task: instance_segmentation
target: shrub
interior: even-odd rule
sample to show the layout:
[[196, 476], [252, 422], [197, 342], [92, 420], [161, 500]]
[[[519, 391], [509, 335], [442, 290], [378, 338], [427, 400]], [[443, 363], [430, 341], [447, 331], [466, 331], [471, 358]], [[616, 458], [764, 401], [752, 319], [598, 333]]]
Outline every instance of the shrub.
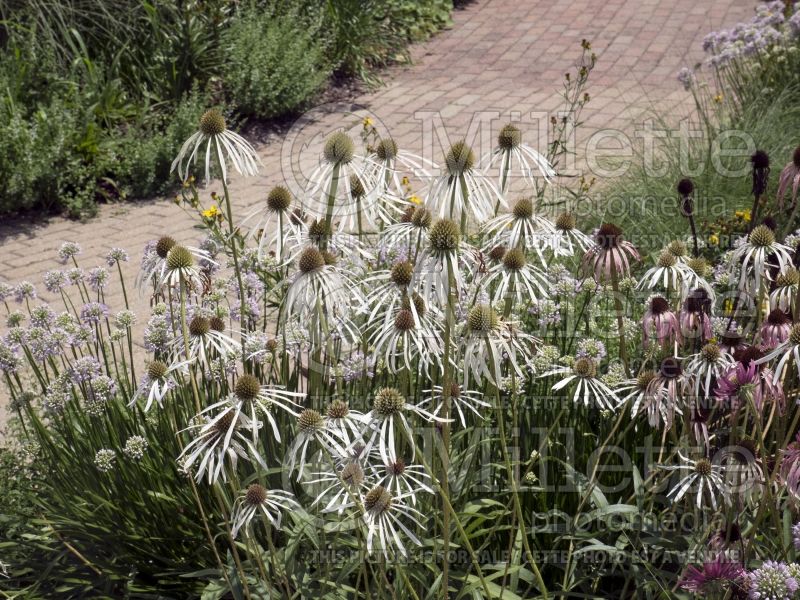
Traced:
[[223, 36], [226, 58], [224, 80], [228, 94], [243, 112], [265, 118], [273, 117], [294, 111], [310, 100], [321, 88], [329, 75], [330, 67], [325, 55], [325, 48], [319, 43], [320, 35], [317, 27], [307, 23], [294, 11], [281, 14], [273, 10], [257, 9], [251, 4], [239, 13]]

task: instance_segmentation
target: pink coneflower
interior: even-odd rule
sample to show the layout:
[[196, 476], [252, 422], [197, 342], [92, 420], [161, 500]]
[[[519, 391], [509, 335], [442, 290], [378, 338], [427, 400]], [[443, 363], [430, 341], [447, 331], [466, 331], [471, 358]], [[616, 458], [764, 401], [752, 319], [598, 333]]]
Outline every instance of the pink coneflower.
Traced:
[[791, 320], [787, 314], [782, 310], [778, 309], [773, 309], [768, 315], [766, 320], [762, 326], [760, 332], [761, 341], [768, 350], [773, 349], [787, 340], [791, 331]]
[[695, 404], [691, 408], [691, 412], [690, 421], [693, 435], [697, 444], [707, 449], [711, 447], [710, 438], [708, 428], [708, 420], [711, 415], [711, 411]]
[[728, 368], [722, 376], [717, 379], [716, 386], [714, 390], [714, 396], [722, 402], [724, 402], [734, 411], [738, 410], [741, 406], [747, 402], [748, 396], [754, 396], [754, 391], [758, 378], [757, 365], [751, 360], [747, 366], [739, 362]]
[[784, 201], [784, 197], [791, 184], [791, 207], [793, 208], [797, 200], [798, 190], [800, 187], [800, 145], [795, 150], [793, 156], [793, 160], [786, 165], [780, 174], [777, 195], [779, 209], [783, 211]]
[[683, 397], [689, 390], [689, 380], [683, 372], [679, 360], [674, 357], [667, 357], [662, 361], [659, 371], [648, 384], [645, 392], [642, 410], [646, 410], [651, 426], [658, 427], [659, 419], [663, 419], [666, 428], [670, 429], [674, 421], [675, 414], [682, 414]]
[[702, 342], [711, 339], [713, 335], [710, 317], [711, 301], [707, 292], [701, 288], [697, 288], [688, 295], [683, 304], [680, 314], [680, 322], [682, 335], [687, 338], [693, 339], [699, 337]]
[[747, 346], [743, 340], [744, 339], [741, 333], [729, 327], [724, 333], [719, 336], [719, 345], [722, 351], [732, 355], [736, 352], [745, 349]]
[[791, 442], [782, 453], [780, 468], [780, 476], [782, 481], [786, 486], [789, 492], [796, 498], [800, 498], [800, 432], [798, 432], [795, 441]]
[[728, 561], [724, 556], [720, 555], [713, 560], [703, 563], [702, 567], [688, 566], [680, 581], [680, 587], [687, 591], [695, 593], [705, 597], [712, 597], [723, 594], [730, 590], [735, 591], [739, 589], [746, 573], [739, 563]]
[[785, 409], [785, 396], [780, 380], [775, 380], [773, 371], [765, 365], [758, 362], [765, 354], [764, 348], [757, 346], [750, 346], [735, 353], [733, 357], [747, 369], [753, 363], [756, 367], [756, 381], [752, 391], [755, 408], [760, 411], [767, 400], [776, 401], [779, 414], [783, 414]]
[[631, 259], [639, 261], [640, 255], [634, 246], [629, 242], [624, 240], [622, 229], [613, 224], [605, 223], [600, 227], [595, 236], [595, 245], [585, 253], [582, 263], [584, 270], [593, 272], [596, 281], [612, 280], [612, 271], [617, 278], [623, 278], [629, 275]]
[[674, 312], [670, 310], [670, 306], [667, 300], [661, 296], [653, 296], [650, 300], [648, 309], [645, 313], [642, 322], [644, 338], [644, 343], [647, 344], [650, 338], [654, 338], [660, 344], [667, 344], [675, 342], [680, 343], [681, 339], [680, 326], [679, 322]]

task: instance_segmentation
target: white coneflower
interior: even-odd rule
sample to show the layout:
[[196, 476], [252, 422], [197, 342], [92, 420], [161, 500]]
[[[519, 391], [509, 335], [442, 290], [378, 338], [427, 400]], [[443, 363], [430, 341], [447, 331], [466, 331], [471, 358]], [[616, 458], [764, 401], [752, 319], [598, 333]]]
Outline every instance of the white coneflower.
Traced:
[[591, 238], [577, 228], [577, 220], [573, 213], [569, 212], [564, 212], [557, 216], [553, 224], [554, 230], [549, 239], [552, 250], [555, 256], [561, 256], [570, 257], [576, 254], [585, 252], [591, 247], [593, 243]]
[[483, 232], [487, 237], [486, 250], [501, 244], [510, 248], [520, 247], [527, 251], [535, 251], [542, 265], [546, 266], [548, 262], [545, 252], [551, 245], [555, 231], [553, 224], [548, 219], [536, 215], [533, 199], [529, 198], [522, 198], [517, 201], [510, 213], [497, 215], [486, 222], [483, 228]]
[[194, 250], [175, 244], [168, 252], [155, 286], [157, 292], [162, 291], [164, 287], [178, 287], [182, 281], [188, 288], [198, 290], [202, 289], [203, 281], [200, 271], [195, 262], [195, 255], [199, 255], [205, 260], [211, 263], [216, 264], [206, 252], [195, 249]]
[[[364, 497], [365, 520], [368, 526], [367, 543], [367, 551], [371, 555], [376, 549], [380, 549], [388, 561], [390, 552], [393, 544], [402, 556], [407, 556], [407, 551], [400, 538], [398, 530], [402, 531], [416, 545], [422, 545], [420, 541], [406, 525], [402, 522], [401, 518], [408, 519], [419, 527], [423, 527], [416, 516], [423, 517], [419, 511], [406, 505], [403, 496], [393, 496], [390, 491], [377, 484]], [[376, 548], [375, 540], [377, 536], [381, 548]]]
[[520, 364], [526, 365], [530, 358], [531, 349], [535, 342], [533, 337], [520, 331], [513, 323], [505, 322], [490, 305], [480, 304], [469, 310], [463, 338], [464, 374], [463, 388], [467, 388], [470, 375], [479, 383], [484, 377], [499, 387], [502, 382], [495, 379], [502, 377], [501, 372], [502, 363], [507, 358], [511, 367], [520, 378], [524, 375]]
[[377, 271], [366, 276], [363, 280], [363, 287], [368, 290], [365, 296], [365, 305], [361, 311], [367, 314], [367, 323], [374, 323], [380, 321], [387, 325], [391, 322], [404, 297], [408, 295], [413, 280], [414, 266], [407, 259], [393, 264], [390, 269]]
[[223, 481], [228, 481], [225, 467], [226, 459], [234, 470], [239, 458], [256, 461], [264, 470], [268, 467], [250, 440], [242, 433], [253, 428], [247, 415], [230, 411], [225, 411], [216, 418], [197, 415], [196, 422], [184, 430], [192, 432], [196, 437], [186, 445], [178, 459], [186, 471], [190, 470], [195, 463], [199, 461], [195, 478], [199, 483], [206, 474], [209, 485], [213, 484], [222, 476]]
[[343, 131], [332, 133], [325, 142], [321, 159], [318, 165], [309, 176], [307, 187], [303, 195], [309, 211], [320, 219], [324, 219], [327, 225], [331, 225], [333, 218], [340, 220], [343, 226], [352, 230], [363, 216], [367, 225], [377, 226], [378, 222], [374, 208], [379, 190], [365, 174], [367, 163], [365, 157], [356, 154], [353, 139]]
[[614, 391], [599, 378], [596, 362], [590, 358], [578, 358], [572, 367], [560, 367], [542, 374], [541, 377], [556, 375], [565, 376], [551, 387], [552, 391], [558, 391], [574, 383], [576, 388], [571, 398], [576, 405], [579, 401], [585, 406], [594, 406], [602, 410], [614, 410], [620, 405], [620, 400]]
[[300, 253], [297, 261], [298, 270], [291, 279], [284, 299], [283, 310], [284, 319], [294, 315], [303, 320], [312, 319], [315, 323], [326, 315], [346, 314], [354, 304], [361, 300], [360, 294], [348, 273], [336, 264], [330, 257], [326, 261], [326, 254], [313, 246], [309, 246]]
[[536, 185], [535, 179], [537, 175], [548, 181], [557, 174], [546, 158], [532, 147], [522, 142], [522, 133], [519, 128], [511, 124], [506, 124], [501, 130], [498, 136], [497, 145], [490, 153], [483, 157], [481, 162], [484, 169], [488, 173], [491, 169], [499, 168], [498, 188], [503, 191], [508, 189], [510, 177], [515, 176], [521, 176], [532, 185]]
[[800, 324], [794, 324], [789, 334], [788, 339], [767, 354], [755, 361], [756, 364], [763, 364], [780, 357], [773, 370], [773, 383], [778, 384], [784, 376], [785, 369], [788, 367], [789, 361], [793, 359], [798, 372], [798, 376], [800, 376]]
[[[491, 404], [483, 400], [484, 394], [481, 392], [464, 389], [456, 382], [451, 383], [449, 399], [451, 411], [457, 413], [462, 426], [466, 428], [466, 411], [470, 411], [476, 416], [481, 419], [485, 418], [478, 409], [491, 409]], [[442, 386], [437, 385], [431, 389], [423, 391], [426, 395], [417, 406], [426, 408], [430, 405], [432, 414], [437, 415], [442, 411], [444, 396]]]
[[521, 248], [512, 247], [505, 252], [501, 261], [491, 267], [482, 285], [490, 290], [494, 285], [493, 301], [497, 303], [510, 300], [515, 307], [523, 303], [536, 303], [549, 297], [549, 290], [552, 284], [548, 279], [546, 274], [528, 262], [524, 252]]
[[430, 481], [430, 477], [421, 465], [408, 465], [402, 457], [397, 457], [394, 461], [386, 464], [384, 476], [376, 483], [386, 489], [396, 497], [409, 498], [414, 506], [417, 502], [417, 494], [421, 492], [433, 493], [432, 487], [425, 481]]
[[[226, 357], [230, 355], [238, 355], [241, 350], [240, 344], [222, 331], [212, 326], [216, 319], [210, 319], [201, 315], [192, 317], [188, 324], [188, 349], [189, 355], [182, 358], [191, 361], [196, 360], [204, 369], [208, 370], [214, 357]], [[170, 351], [173, 359], [177, 359], [185, 353], [185, 345], [182, 332], [170, 343]]]
[[279, 529], [281, 525], [282, 511], [291, 511], [301, 508], [290, 492], [278, 489], [268, 489], [257, 483], [252, 483], [246, 489], [236, 500], [233, 510], [231, 535], [235, 539], [242, 528], [247, 530], [252, 520], [259, 515], [265, 516], [272, 526]]
[[379, 247], [382, 252], [394, 252], [401, 253], [409, 260], [417, 256], [420, 248], [424, 248], [428, 242], [428, 232], [433, 220], [432, 213], [426, 208], [421, 206], [407, 208], [401, 216], [399, 221], [388, 225], [381, 233]]
[[[402, 308], [396, 312], [393, 322], [387, 323], [380, 322], [374, 327], [369, 339], [376, 355], [382, 358], [389, 371], [395, 373], [403, 369], [413, 373], [416, 369], [414, 363], [417, 359], [424, 372], [428, 374], [430, 366], [435, 365], [441, 368], [441, 357], [443, 353], [443, 342], [440, 337], [438, 328], [427, 317], [427, 313], [420, 303], [417, 309]], [[409, 307], [415, 303], [408, 302]]]
[[687, 268], [683, 273], [683, 286], [681, 290], [681, 298], [686, 299], [694, 290], [701, 289], [706, 292], [712, 304], [716, 301], [716, 294], [712, 286], [707, 279], [712, 274], [712, 270], [705, 258], [699, 257], [685, 259], [685, 264]]
[[691, 377], [682, 370], [680, 362], [677, 358], [670, 356], [662, 360], [658, 372], [648, 383], [642, 402], [642, 410], [647, 412], [650, 425], [657, 428], [660, 424], [660, 420], [664, 421], [666, 429], [671, 429], [676, 414], [683, 415], [684, 398], [690, 391]]
[[770, 293], [769, 297], [770, 307], [773, 310], [778, 309], [788, 313], [793, 309], [800, 282], [800, 272], [793, 267], [790, 267], [776, 276], [774, 284], [774, 288]]
[[265, 418], [270, 424], [275, 440], [281, 442], [281, 437], [279, 427], [274, 415], [275, 409], [280, 409], [293, 416], [297, 416], [297, 410], [303, 407], [297, 402], [306, 396], [302, 393], [289, 391], [280, 386], [273, 386], [261, 385], [260, 381], [255, 376], [248, 374], [242, 374], [236, 381], [232, 395], [203, 409], [203, 413], [220, 411], [215, 418], [220, 419], [227, 413], [234, 414], [236, 418], [242, 412], [248, 413], [251, 426], [252, 439], [254, 444], [260, 427], [259, 417]]
[[730, 492], [740, 496], [745, 500], [751, 502], [758, 500], [765, 487], [765, 474], [755, 441], [749, 438], [744, 438], [736, 441], [734, 445], [723, 448], [720, 452], [720, 462], [723, 466]]
[[[289, 458], [288, 471], [293, 473], [296, 463], [298, 467], [298, 482], [301, 478], [306, 465], [306, 457], [309, 446], [312, 442], [316, 442], [333, 454], [342, 455], [345, 451], [339, 440], [327, 429], [324, 417], [317, 411], [312, 409], [304, 409], [297, 417], [297, 434], [289, 450]], [[299, 452], [299, 465], [297, 458]]]
[[240, 135], [227, 129], [225, 120], [219, 111], [213, 109], [205, 112], [200, 119], [198, 131], [188, 138], [182, 146], [170, 169], [171, 172], [177, 170], [182, 180], [188, 179], [190, 166], [195, 162], [201, 147], [205, 144], [205, 181], [209, 182], [211, 173], [211, 158], [213, 154], [222, 172], [223, 181], [227, 182], [227, 163], [230, 162], [236, 171], [243, 175], [252, 176], [257, 174], [259, 165], [261, 161], [252, 145]]
[[620, 405], [623, 405], [632, 400], [631, 409], [631, 416], [635, 418], [640, 413], [640, 409], [647, 399], [647, 389], [649, 384], [656, 376], [655, 372], [651, 370], [643, 370], [638, 374], [636, 378], [625, 380], [615, 387], [615, 393], [620, 399]]
[[309, 482], [310, 485], [317, 485], [323, 487], [312, 503], [312, 507], [326, 501], [322, 509], [323, 513], [335, 512], [341, 515], [348, 508], [355, 504], [353, 498], [361, 499], [363, 495], [363, 490], [368, 489], [370, 485], [367, 481], [363, 467], [358, 461], [348, 461], [339, 470], [316, 473], [317, 478]]
[[461, 240], [461, 232], [459, 227], [454, 221], [443, 219], [434, 223], [429, 233], [427, 246], [422, 250], [415, 268], [412, 288], [419, 290], [423, 298], [428, 302], [434, 299], [442, 306], [446, 305], [448, 294], [458, 292], [464, 288], [462, 269], [462, 256], [468, 253], [469, 249]]
[[748, 278], [752, 278], [754, 282], [754, 289], [759, 291], [762, 279], [768, 277], [768, 272], [770, 267], [776, 266], [782, 271], [792, 265], [792, 249], [778, 242], [773, 231], [767, 226], [762, 224], [755, 227], [748, 236], [746, 241], [733, 251], [731, 255], [731, 261], [732, 265], [741, 264], [741, 273], [739, 284], [740, 289], [747, 287]]
[[647, 270], [640, 280], [638, 289], [654, 289], [661, 286], [664, 290], [679, 291], [685, 287], [684, 283], [686, 279], [690, 277], [690, 270], [686, 263], [680, 261], [668, 250], [663, 250], [659, 256], [656, 265]]
[[716, 510], [719, 505], [718, 498], [726, 504], [730, 504], [730, 493], [725, 481], [725, 472], [721, 464], [715, 464], [705, 457], [694, 461], [678, 453], [682, 465], [660, 465], [661, 469], [668, 471], [683, 471], [690, 470], [689, 474], [685, 475], [666, 496], [675, 502], [679, 502], [690, 490], [694, 494], [693, 486], [696, 490], [695, 503], [698, 509], [702, 507], [704, 499], [710, 500], [711, 506]]
[[448, 218], [465, 223], [470, 217], [480, 224], [495, 215], [495, 206], [498, 202], [505, 207], [506, 201], [488, 177], [476, 169], [474, 151], [463, 141], [456, 141], [445, 155], [445, 167], [440, 175], [433, 180], [427, 195], [429, 202], [440, 218]]
[[705, 398], [713, 395], [714, 389], [713, 382], [722, 376], [735, 362], [732, 356], [724, 351], [715, 343], [706, 343], [698, 353], [688, 357], [686, 370], [694, 380], [694, 394], [699, 398], [701, 388]]
[[155, 402], [159, 407], [163, 406], [162, 402], [167, 393], [179, 385], [175, 375], [185, 374], [191, 361], [179, 361], [168, 365], [159, 360], [154, 360], [148, 364], [146, 373], [131, 399], [128, 406], [134, 405], [139, 399], [146, 397], [144, 411], [147, 412]]
[[334, 435], [342, 440], [344, 446], [349, 447], [357, 440], [361, 439], [362, 435], [362, 428], [366, 419], [364, 414], [360, 412], [350, 408], [347, 402], [340, 400], [334, 400], [329, 405], [327, 409], [327, 417], [325, 421], [326, 428]]
[[280, 263], [286, 258], [287, 246], [291, 243], [299, 246], [301, 234], [300, 220], [290, 210], [292, 202], [291, 192], [285, 186], [276, 186], [268, 193], [264, 207], [259, 207], [242, 221], [242, 227], [252, 219], [256, 220], [248, 235], [258, 239], [258, 259], [263, 259], [269, 252], [274, 250], [277, 259]]
[[405, 191], [402, 179], [399, 173], [398, 166], [405, 172], [411, 173], [416, 177], [427, 179], [431, 178], [431, 172], [438, 168], [436, 164], [427, 159], [400, 149], [397, 143], [394, 139], [388, 137], [379, 139], [372, 153], [367, 157], [364, 171], [364, 175], [371, 185], [382, 192], [389, 192], [393, 195], [403, 198]]
[[[136, 286], [141, 289], [146, 284], [151, 283], [157, 287], [168, 275], [167, 257], [172, 249], [178, 246], [177, 242], [169, 236], [163, 236], [157, 240], [154, 240], [148, 243], [145, 249], [140, 268], [136, 278]], [[182, 258], [182, 261], [192, 267], [195, 262], [200, 263], [207, 261], [212, 264], [211, 256], [205, 251], [197, 248], [183, 246], [190, 254], [188, 260], [180, 250], [173, 259], [173, 264], [180, 268], [178, 257]]]
[[395, 429], [397, 425], [403, 428], [407, 438], [413, 449], [414, 443], [413, 432], [406, 413], [414, 413], [428, 420], [445, 421], [444, 419], [437, 417], [421, 408], [407, 402], [405, 397], [395, 388], [386, 387], [378, 390], [374, 397], [372, 410], [365, 415], [368, 426], [368, 432], [372, 431], [364, 451], [368, 454], [377, 442], [381, 458], [384, 464], [392, 462], [396, 459], [395, 436]]

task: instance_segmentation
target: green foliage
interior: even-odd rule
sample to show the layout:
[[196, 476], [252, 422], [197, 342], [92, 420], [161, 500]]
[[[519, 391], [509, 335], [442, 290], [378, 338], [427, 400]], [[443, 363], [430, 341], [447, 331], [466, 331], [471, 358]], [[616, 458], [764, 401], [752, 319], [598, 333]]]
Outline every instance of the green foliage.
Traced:
[[293, 112], [310, 100], [324, 84], [329, 74], [329, 64], [325, 55], [318, 24], [306, 23], [295, 8], [283, 15], [274, 9], [259, 9], [251, 4], [239, 13], [223, 36], [226, 58], [224, 81], [226, 89], [232, 100], [244, 113], [269, 118]]

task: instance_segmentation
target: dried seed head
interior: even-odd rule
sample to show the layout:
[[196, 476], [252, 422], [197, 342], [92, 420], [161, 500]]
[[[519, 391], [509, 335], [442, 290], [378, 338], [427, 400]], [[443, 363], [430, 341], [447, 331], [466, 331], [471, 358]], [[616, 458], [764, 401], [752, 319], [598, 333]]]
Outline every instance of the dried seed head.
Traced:
[[719, 360], [722, 354], [719, 346], [715, 343], [708, 343], [702, 347], [701, 351], [701, 355], [706, 362], [713, 363]]
[[580, 358], [574, 363], [573, 370], [576, 375], [582, 378], [594, 378], [597, 374], [597, 368], [595, 363], [592, 359], [586, 358]]
[[172, 270], [183, 269], [191, 267], [193, 263], [193, 258], [191, 252], [185, 247], [176, 245], [167, 253], [166, 263], [167, 267]]
[[461, 394], [461, 388], [459, 384], [454, 382], [450, 384], [450, 397], [456, 399], [460, 398]]
[[781, 326], [791, 322], [791, 320], [787, 314], [783, 311], [779, 309], [774, 309], [768, 314], [767, 321], [771, 325]]
[[327, 250], [323, 250], [321, 253], [324, 259], [325, 265], [335, 265], [338, 263], [338, 259], [336, 255], [331, 252]]
[[399, 331], [404, 332], [412, 330], [415, 326], [414, 318], [412, 313], [410, 310], [402, 309], [396, 314], [395, 321], [395, 328]]
[[200, 316], [196, 316], [189, 322], [189, 331], [191, 335], [197, 337], [205, 335], [209, 333], [210, 329], [210, 322], [207, 318]]
[[349, 407], [347, 403], [343, 401], [339, 400], [333, 400], [329, 405], [327, 411], [327, 416], [332, 419], [338, 419], [345, 418], [349, 413]]
[[398, 144], [391, 138], [381, 138], [376, 147], [375, 152], [379, 159], [383, 161], [389, 161], [394, 159], [398, 153]]
[[235, 418], [236, 416], [234, 410], [230, 410], [225, 413], [218, 419], [214, 425], [214, 428], [219, 435], [225, 435], [235, 423]]
[[158, 360], [154, 360], [149, 363], [147, 373], [149, 379], [154, 380], [159, 380], [165, 376], [167, 372], [168, 368], [164, 362]]
[[512, 248], [506, 252], [503, 258], [503, 263], [506, 269], [513, 271], [519, 271], [526, 265], [526, 258], [524, 252], [518, 248]]
[[321, 268], [325, 265], [325, 258], [319, 250], [313, 247], [307, 247], [301, 254], [298, 263], [300, 270], [304, 273], [309, 273]]
[[555, 226], [557, 230], [562, 231], [570, 231], [575, 229], [576, 225], [576, 218], [573, 213], [567, 212], [559, 214], [555, 221]]
[[438, 252], [448, 252], [456, 250], [460, 243], [461, 238], [459, 226], [454, 221], [447, 219], [441, 219], [432, 226], [429, 236], [431, 247]]
[[793, 162], [795, 166], [799, 169], [800, 169], [800, 146], [798, 146], [795, 150], [793, 154]]
[[665, 250], [660, 253], [657, 263], [657, 267], [666, 268], [674, 266], [677, 262], [676, 256], [669, 251]]
[[757, 247], [768, 247], [775, 243], [775, 235], [773, 231], [763, 224], [755, 227], [750, 234], [749, 239], [750, 244]]
[[427, 209], [420, 206], [415, 209], [411, 218], [411, 222], [415, 227], [424, 228], [426, 229], [430, 227], [433, 219], [431, 212]]
[[172, 237], [166, 236], [162, 236], [158, 241], [156, 245], [155, 250], [157, 254], [160, 258], [165, 259], [172, 248], [176, 245], [176, 241]]
[[759, 170], [768, 169], [770, 163], [768, 154], [762, 150], [757, 150], [751, 157], [751, 161], [753, 168]]
[[235, 394], [239, 399], [246, 401], [252, 401], [258, 396], [261, 388], [259, 380], [255, 376], [248, 374], [244, 374], [238, 378], [234, 388]]
[[421, 319], [426, 313], [427, 308], [424, 300], [421, 295], [416, 292], [412, 294], [411, 300], [409, 300], [408, 296], [404, 296], [401, 301], [401, 307], [405, 310], [411, 310], [411, 302], [413, 302], [414, 308], [417, 314]]
[[762, 220], [762, 224], [774, 232], [777, 230], [777, 221], [771, 216], [767, 216]]
[[696, 257], [688, 260], [686, 264], [692, 271], [701, 277], [705, 277], [709, 271], [709, 267], [708, 263], [706, 259], [702, 257]]
[[350, 193], [353, 199], [362, 199], [366, 195], [366, 191], [360, 178], [356, 175], [352, 174], [349, 179], [350, 189]]
[[668, 246], [666, 250], [676, 257], [684, 257], [688, 255], [688, 248], [685, 242], [678, 240], [673, 240]]
[[248, 486], [245, 495], [245, 502], [250, 506], [261, 506], [267, 499], [267, 490], [261, 485], [255, 483]]
[[800, 272], [793, 267], [789, 267], [785, 272], [778, 275], [775, 280], [776, 287], [787, 287], [800, 284]]
[[394, 265], [391, 271], [391, 279], [394, 284], [403, 287], [408, 286], [411, 282], [413, 271], [413, 267], [409, 261], [401, 261]]
[[213, 136], [222, 134], [226, 128], [226, 123], [224, 118], [219, 111], [215, 109], [212, 109], [207, 111], [201, 116], [199, 124], [199, 129], [201, 133], [207, 136]]
[[656, 375], [654, 371], [650, 370], [647, 370], [640, 373], [637, 377], [637, 388], [640, 390], [645, 390]]
[[765, 354], [765, 352], [757, 346], [749, 346], [745, 347], [740, 347], [734, 351], [734, 359], [742, 364], [746, 368], [748, 368], [751, 362], [761, 359]]
[[696, 460], [695, 470], [697, 474], [703, 477], [709, 476], [712, 472], [712, 465], [708, 459], [703, 458], [697, 461]]
[[521, 132], [518, 128], [511, 124], [506, 124], [501, 130], [498, 136], [498, 145], [504, 150], [510, 150], [517, 147], [521, 144]]
[[650, 311], [656, 315], [660, 315], [665, 313], [671, 309], [667, 300], [661, 296], [653, 296], [650, 301]]
[[789, 343], [792, 345], [800, 345], [800, 324], [795, 324], [792, 328], [789, 337]]
[[292, 197], [290, 192], [285, 186], [275, 186], [269, 193], [267, 197], [267, 205], [269, 210], [275, 212], [282, 213], [288, 210], [292, 201]]
[[402, 457], [397, 457], [395, 461], [386, 465], [386, 471], [388, 475], [393, 476], [400, 476], [404, 473], [406, 469], [406, 464]]
[[320, 430], [324, 427], [324, 421], [322, 415], [314, 409], [304, 409], [298, 416], [297, 420], [298, 428], [301, 433], [311, 433]]
[[335, 132], [327, 139], [324, 147], [323, 154], [325, 158], [329, 163], [336, 164], [347, 164], [353, 159], [355, 147], [352, 138], [344, 132]]
[[310, 238], [317, 243], [329, 237], [331, 232], [324, 219], [314, 220], [310, 223], [308, 233]]
[[405, 404], [405, 399], [396, 388], [386, 387], [378, 390], [373, 401], [373, 409], [379, 414], [383, 416], [388, 416], [401, 412]]
[[225, 321], [220, 317], [215, 315], [209, 319], [210, 329], [219, 332], [224, 332], [226, 328]]
[[680, 195], [684, 198], [691, 195], [694, 190], [694, 184], [690, 179], [686, 178], [680, 180], [677, 185], [677, 190]]
[[519, 220], [529, 219], [532, 217], [534, 210], [533, 200], [529, 198], [522, 198], [517, 201], [512, 210], [514, 217]]
[[279, 344], [278, 340], [276, 338], [272, 338], [266, 341], [266, 348], [270, 353], [274, 353], [278, 350]]
[[471, 331], [480, 334], [487, 334], [496, 328], [499, 322], [499, 318], [495, 310], [488, 304], [475, 305], [469, 312], [468, 317], [468, 326]]
[[623, 232], [621, 228], [611, 223], [605, 223], [600, 226], [596, 236], [596, 242], [602, 249], [609, 250], [615, 248], [622, 242], [622, 238]]
[[662, 360], [660, 367], [660, 374], [663, 378], [670, 379], [674, 379], [680, 376], [682, 372], [682, 369], [679, 361], [674, 357], [667, 357]]
[[365, 475], [363, 469], [358, 462], [349, 462], [344, 466], [340, 472], [340, 476], [346, 485], [354, 487], [360, 487], [363, 483], [365, 479]]
[[382, 486], [379, 485], [372, 488], [366, 495], [364, 501], [364, 506], [367, 511], [371, 511], [377, 514], [383, 513], [391, 507], [392, 501], [392, 494]]
[[449, 173], [453, 176], [458, 176], [473, 169], [475, 162], [475, 155], [471, 148], [463, 140], [455, 142], [445, 156], [445, 162]]
[[498, 262], [502, 260], [506, 252], [506, 246], [501, 244], [494, 247], [490, 250], [488, 254], [489, 258], [493, 261]]

